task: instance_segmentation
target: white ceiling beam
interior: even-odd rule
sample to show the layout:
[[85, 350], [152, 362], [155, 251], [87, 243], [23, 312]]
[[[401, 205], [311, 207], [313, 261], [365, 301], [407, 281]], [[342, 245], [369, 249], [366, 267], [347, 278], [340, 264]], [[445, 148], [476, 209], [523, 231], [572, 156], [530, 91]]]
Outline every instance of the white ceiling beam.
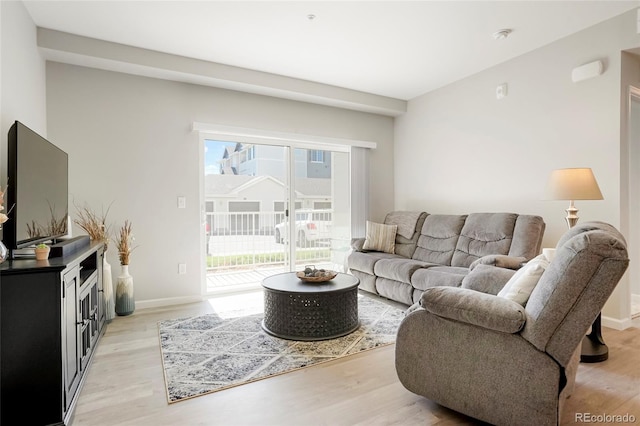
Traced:
[[196, 59], [90, 38], [38, 27], [38, 45], [47, 60], [132, 74], [203, 85], [342, 108], [390, 116], [397, 116], [406, 112], [407, 105], [406, 101], [334, 86]]

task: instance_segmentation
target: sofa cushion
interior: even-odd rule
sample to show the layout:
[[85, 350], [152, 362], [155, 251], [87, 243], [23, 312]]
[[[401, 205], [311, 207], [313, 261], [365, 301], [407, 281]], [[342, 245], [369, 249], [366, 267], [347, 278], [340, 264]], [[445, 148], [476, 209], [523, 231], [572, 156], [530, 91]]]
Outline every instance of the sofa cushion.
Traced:
[[511, 244], [516, 221], [518, 215], [511, 213], [475, 213], [468, 215], [459, 237], [451, 262], [452, 266], [468, 267], [477, 259], [490, 254], [498, 254], [505, 255], [509, 254]]
[[355, 270], [350, 270], [350, 273], [355, 277], [359, 279], [359, 284], [358, 289], [366, 291], [377, 295], [376, 284], [375, 284], [377, 277], [374, 275]]
[[549, 264], [545, 255], [541, 254], [530, 261], [513, 275], [497, 295], [498, 297], [502, 297], [517, 302], [524, 307], [531, 293]]
[[466, 215], [432, 215], [427, 216], [424, 222], [415, 252], [412, 257], [413, 259], [441, 265], [450, 265], [460, 233], [465, 222]]
[[387, 278], [396, 281], [403, 282], [409, 284], [411, 283], [411, 277], [414, 273], [416, 271], [426, 266], [433, 265], [428, 263], [409, 259], [404, 259], [395, 258], [391, 259], [380, 259], [374, 266], [374, 274], [379, 277]]
[[[395, 253], [406, 258], [411, 258], [415, 251], [418, 239], [420, 235], [420, 231], [423, 227], [424, 221], [427, 216], [427, 212], [410, 212], [398, 211], [389, 213], [385, 218], [385, 224], [391, 225], [395, 224], [399, 226], [399, 222], [403, 222], [405, 229], [403, 229], [401, 233], [397, 231], [395, 243]], [[406, 220], [413, 224], [414, 228], [411, 236], [407, 238], [405, 235], [410, 235], [406, 228]], [[417, 214], [417, 220], [413, 221]]]
[[408, 305], [413, 304], [413, 287], [409, 284], [400, 282], [380, 277], [376, 277], [376, 289], [378, 294], [389, 299]]
[[520, 256], [524, 257], [528, 260], [532, 259], [540, 253], [544, 233], [546, 225], [542, 217], [535, 215], [519, 215], [516, 221], [511, 246], [509, 252], [509, 256]]
[[432, 266], [427, 268], [423, 268], [415, 271], [411, 279], [411, 283], [414, 288], [421, 290], [437, 286], [452, 286], [456, 287], [460, 286], [464, 278], [469, 272], [467, 268], [444, 266]]
[[395, 242], [397, 230], [397, 225], [388, 225], [367, 221], [366, 224], [366, 234], [365, 241], [363, 245], [363, 250], [371, 250], [394, 254], [395, 250]]
[[374, 265], [381, 259], [404, 259], [403, 257], [393, 254], [378, 252], [352, 252], [348, 258], [348, 265], [350, 270], [357, 270], [372, 275], [374, 274]]
[[422, 212], [401, 211], [395, 211], [387, 214], [384, 223], [388, 225], [397, 225], [397, 234], [407, 239], [411, 239], [416, 231], [416, 225], [421, 216]]

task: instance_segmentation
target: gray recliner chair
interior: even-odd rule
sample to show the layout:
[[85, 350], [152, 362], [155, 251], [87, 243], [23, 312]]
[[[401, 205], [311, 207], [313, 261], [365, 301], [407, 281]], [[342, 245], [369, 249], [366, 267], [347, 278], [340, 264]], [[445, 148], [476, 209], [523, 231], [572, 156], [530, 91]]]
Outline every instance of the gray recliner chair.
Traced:
[[[568, 230], [557, 244], [555, 256], [541, 276], [524, 307], [511, 300], [467, 288], [433, 287], [423, 293], [419, 307], [406, 315], [398, 330], [396, 344], [396, 369], [398, 377], [406, 389], [468, 416], [497, 425], [556, 425], [559, 421], [563, 403], [572, 391], [578, 364], [581, 341], [628, 267], [629, 260], [624, 238], [613, 226], [600, 222], [586, 222]], [[505, 277], [502, 272], [494, 277]], [[497, 267], [485, 265], [485, 269]]]

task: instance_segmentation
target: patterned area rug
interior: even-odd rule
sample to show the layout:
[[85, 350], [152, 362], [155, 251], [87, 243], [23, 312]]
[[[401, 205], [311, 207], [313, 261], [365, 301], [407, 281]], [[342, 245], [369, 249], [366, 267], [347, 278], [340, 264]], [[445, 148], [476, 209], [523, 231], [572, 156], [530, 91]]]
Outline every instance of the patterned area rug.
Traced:
[[311, 342], [291, 341], [273, 337], [261, 329], [262, 314], [222, 318], [215, 313], [190, 318], [162, 321], [158, 323], [161, 349], [168, 402], [172, 403], [255, 381], [394, 343], [397, 329], [404, 315], [404, 311], [372, 298], [360, 295], [358, 300], [360, 325], [358, 330], [346, 336], [330, 340]]

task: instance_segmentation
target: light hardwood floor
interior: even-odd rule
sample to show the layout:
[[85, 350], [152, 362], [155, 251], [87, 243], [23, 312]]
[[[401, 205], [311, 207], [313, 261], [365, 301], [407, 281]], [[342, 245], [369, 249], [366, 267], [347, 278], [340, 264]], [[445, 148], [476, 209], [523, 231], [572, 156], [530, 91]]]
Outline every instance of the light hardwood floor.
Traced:
[[[158, 338], [157, 321], [219, 311], [221, 307], [234, 308], [232, 304], [261, 301], [261, 293], [252, 293], [247, 295], [213, 299], [199, 303], [160, 308], [139, 310], [129, 317], [117, 317], [109, 324], [98, 346], [75, 410], [71, 426], [144, 425], [380, 425], [467, 425], [482, 424], [405, 390], [398, 380], [394, 368], [394, 346], [388, 346], [271, 378], [172, 404], [167, 403]], [[580, 364], [575, 392], [566, 404], [562, 424], [578, 424], [575, 413], [608, 414], [632, 414], [640, 424], [640, 327], [619, 331], [603, 328], [603, 336], [610, 349], [609, 360], [596, 364]]]

